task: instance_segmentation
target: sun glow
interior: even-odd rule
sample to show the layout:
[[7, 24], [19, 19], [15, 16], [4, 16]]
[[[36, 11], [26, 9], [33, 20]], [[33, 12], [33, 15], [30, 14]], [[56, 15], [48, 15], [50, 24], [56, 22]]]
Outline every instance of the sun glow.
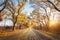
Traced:
[[50, 25], [54, 25], [55, 23], [55, 21], [50, 21]]
[[52, 19], [49, 23], [50, 27], [53, 27], [57, 25], [57, 21], [53, 20]]
[[51, 16], [49, 24], [50, 26], [51, 27], [55, 25], [56, 23], [56, 22]]

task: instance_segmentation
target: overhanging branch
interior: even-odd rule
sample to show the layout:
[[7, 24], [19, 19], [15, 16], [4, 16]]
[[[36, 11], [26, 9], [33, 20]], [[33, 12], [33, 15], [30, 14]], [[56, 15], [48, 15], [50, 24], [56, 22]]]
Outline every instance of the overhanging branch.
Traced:
[[60, 10], [53, 4], [55, 3], [50, 2], [52, 1], [46, 0], [53, 5], [56, 10], [60, 12]]
[[4, 10], [8, 1], [9, 0], [5, 0], [4, 3], [3, 2], [0, 6], [4, 5], [2, 9], [0, 11], [1, 12]]

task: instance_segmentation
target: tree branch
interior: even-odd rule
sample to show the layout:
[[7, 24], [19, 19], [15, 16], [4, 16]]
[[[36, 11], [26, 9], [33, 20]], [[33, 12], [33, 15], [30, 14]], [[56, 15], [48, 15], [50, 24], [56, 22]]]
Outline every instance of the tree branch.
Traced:
[[0, 5], [0, 6], [4, 5], [2, 9], [0, 11], [1, 12], [4, 10], [8, 1], [9, 0], [5, 0], [5, 2]]
[[50, 2], [52, 1], [46, 0], [53, 5], [56, 10], [60, 12], [60, 10], [53, 4], [55, 3]]

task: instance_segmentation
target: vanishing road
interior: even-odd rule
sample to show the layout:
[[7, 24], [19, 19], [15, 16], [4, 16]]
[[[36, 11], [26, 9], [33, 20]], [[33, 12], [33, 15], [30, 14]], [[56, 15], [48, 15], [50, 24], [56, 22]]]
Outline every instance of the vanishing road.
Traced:
[[0, 40], [56, 40], [54, 38], [43, 33], [41, 33], [41, 32], [34, 29], [28, 28], [29, 29], [22, 30], [17, 33], [16, 33], [12, 35], [0, 38]]

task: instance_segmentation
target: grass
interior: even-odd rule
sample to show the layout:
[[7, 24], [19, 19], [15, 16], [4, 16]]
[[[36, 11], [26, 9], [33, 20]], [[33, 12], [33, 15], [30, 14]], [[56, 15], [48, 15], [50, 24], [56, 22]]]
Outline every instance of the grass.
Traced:
[[7, 36], [12, 35], [18, 32], [20, 30], [13, 30], [15, 31], [9, 30], [3, 30], [5, 31], [1, 30], [0, 31], [0, 37], [4, 37]]

